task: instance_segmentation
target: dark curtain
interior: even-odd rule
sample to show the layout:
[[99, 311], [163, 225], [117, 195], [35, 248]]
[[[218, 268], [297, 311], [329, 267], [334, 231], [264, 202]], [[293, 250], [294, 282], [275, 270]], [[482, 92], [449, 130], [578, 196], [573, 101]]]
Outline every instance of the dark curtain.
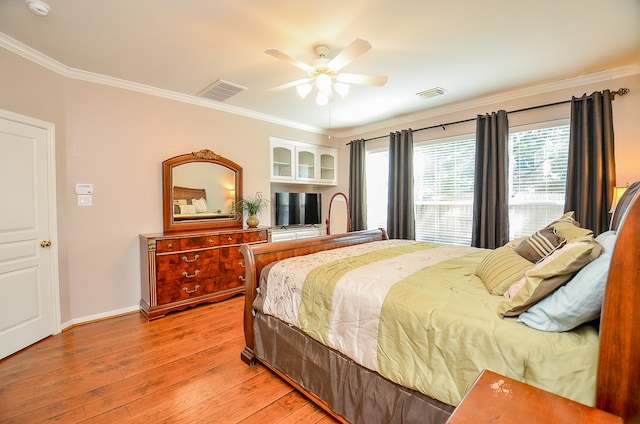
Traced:
[[478, 115], [476, 133], [476, 150], [473, 215], [472, 230], [472, 246], [484, 248], [494, 249], [503, 245], [508, 241], [508, 204], [507, 200], [508, 182], [508, 164], [507, 153], [508, 131], [508, 119], [506, 111], [501, 110], [488, 115]]
[[415, 239], [415, 226], [413, 192], [413, 140], [411, 129], [390, 134], [389, 149], [389, 162], [387, 232], [390, 239], [406, 239], [411, 240]]
[[349, 189], [350, 217], [353, 231], [363, 230], [367, 229], [366, 200], [365, 153], [365, 139], [351, 141], [350, 146], [349, 181]]
[[575, 218], [583, 227], [593, 230], [596, 235], [609, 229], [609, 212], [611, 205], [611, 198], [615, 184], [614, 141], [612, 110], [612, 97], [609, 89], [602, 92], [595, 92], [590, 96], [585, 95], [580, 98], [572, 98], [571, 105], [571, 117], [565, 205], [565, 211], [575, 211]]

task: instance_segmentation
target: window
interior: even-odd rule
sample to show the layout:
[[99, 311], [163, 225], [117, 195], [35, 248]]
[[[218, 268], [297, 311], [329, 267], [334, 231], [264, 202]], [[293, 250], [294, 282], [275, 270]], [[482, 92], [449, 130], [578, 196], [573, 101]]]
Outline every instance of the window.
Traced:
[[435, 143], [414, 144], [414, 193], [416, 232], [416, 240], [452, 244], [470, 245], [471, 239], [475, 157], [475, 138], [467, 138], [460, 139], [442, 139]]
[[367, 207], [367, 229], [386, 228], [387, 224], [388, 184], [389, 155], [388, 150], [367, 151], [365, 160], [366, 162], [366, 185]]
[[[416, 228], [416, 239], [430, 242], [465, 245], [471, 244], [474, 185], [475, 153], [475, 135], [469, 134], [464, 136], [414, 143], [414, 193]], [[542, 123], [532, 126], [511, 128], [508, 142], [509, 170], [508, 198], [509, 202], [510, 239], [527, 236], [561, 216], [564, 210], [566, 174], [568, 160], [569, 126], [566, 120]], [[386, 227], [388, 180], [388, 149], [380, 149], [367, 152], [366, 161], [368, 228]]]
[[564, 210], [565, 190], [568, 159], [569, 134], [570, 128], [568, 124], [557, 124], [553, 126], [523, 130], [511, 129], [508, 142], [509, 156], [509, 238], [512, 239], [529, 235], [561, 216]]

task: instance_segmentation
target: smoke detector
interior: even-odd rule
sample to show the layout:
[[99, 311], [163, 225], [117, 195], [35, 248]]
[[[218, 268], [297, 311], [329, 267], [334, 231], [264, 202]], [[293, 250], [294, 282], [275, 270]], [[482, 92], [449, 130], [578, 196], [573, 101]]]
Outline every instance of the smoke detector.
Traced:
[[42, 0], [25, 0], [31, 12], [39, 16], [47, 16], [51, 10], [50, 6]]

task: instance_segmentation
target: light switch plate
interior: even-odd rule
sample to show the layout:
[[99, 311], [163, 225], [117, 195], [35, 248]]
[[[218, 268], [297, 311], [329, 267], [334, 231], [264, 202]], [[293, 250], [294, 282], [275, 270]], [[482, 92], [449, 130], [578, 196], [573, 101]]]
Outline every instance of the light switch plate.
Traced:
[[92, 206], [92, 195], [78, 195], [77, 198], [77, 205], [80, 206]]

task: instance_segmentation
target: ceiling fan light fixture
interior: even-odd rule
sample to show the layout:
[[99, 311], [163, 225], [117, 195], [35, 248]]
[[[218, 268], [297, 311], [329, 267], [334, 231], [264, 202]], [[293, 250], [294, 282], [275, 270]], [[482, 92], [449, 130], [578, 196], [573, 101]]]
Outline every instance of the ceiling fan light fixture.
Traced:
[[311, 91], [313, 87], [310, 83], [306, 83], [296, 86], [297, 94], [303, 99], [307, 98], [306, 97]]
[[347, 96], [349, 92], [350, 89], [350, 85], [343, 83], [337, 82], [339, 83], [335, 83], [333, 87], [338, 94], [343, 98]]
[[326, 94], [331, 93], [332, 86], [332, 82], [331, 78], [328, 74], [324, 73], [320, 73], [316, 78], [315, 82], [317, 87], [319, 91]]
[[316, 103], [321, 106], [327, 105], [329, 101], [329, 97], [326, 94], [321, 91], [319, 91], [317, 96], [316, 99]]

